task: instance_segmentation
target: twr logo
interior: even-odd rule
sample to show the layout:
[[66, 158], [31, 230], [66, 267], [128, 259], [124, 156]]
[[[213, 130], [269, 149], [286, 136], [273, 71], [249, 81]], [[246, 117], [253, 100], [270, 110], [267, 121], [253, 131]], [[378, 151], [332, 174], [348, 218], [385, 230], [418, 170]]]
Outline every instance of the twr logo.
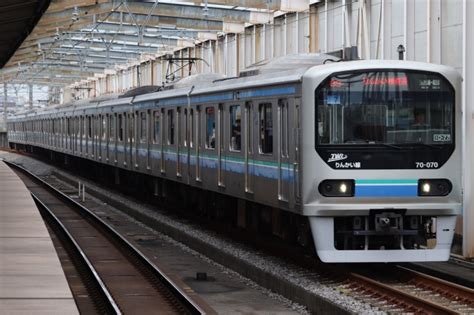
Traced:
[[343, 160], [347, 159], [347, 155], [342, 153], [332, 153], [330, 157], [327, 162], [329, 163]]

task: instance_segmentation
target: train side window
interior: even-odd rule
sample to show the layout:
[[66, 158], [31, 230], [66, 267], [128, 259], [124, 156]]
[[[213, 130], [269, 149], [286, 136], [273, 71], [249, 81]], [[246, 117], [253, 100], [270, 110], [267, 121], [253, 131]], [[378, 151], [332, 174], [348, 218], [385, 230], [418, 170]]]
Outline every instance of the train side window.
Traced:
[[259, 106], [259, 124], [260, 136], [259, 134], [260, 146], [259, 144], [261, 154], [273, 154], [273, 124], [272, 107], [272, 103], [260, 103]]
[[215, 149], [215, 144], [216, 146], [215, 140], [216, 136], [216, 132], [215, 127], [216, 129], [215, 122], [215, 111], [214, 107], [207, 107], [206, 110], [206, 148], [209, 149]]
[[174, 144], [175, 132], [175, 123], [174, 110], [168, 110], [167, 114], [168, 116], [168, 139], [168, 145], [172, 145]]
[[124, 123], [123, 116], [124, 115], [120, 114], [118, 116], [118, 137], [120, 142], [122, 142], [124, 138]]
[[153, 114], [153, 142], [156, 144], [158, 144], [160, 139], [160, 112], [158, 111], [154, 111]]
[[233, 151], [239, 152], [241, 149], [241, 106], [239, 105], [232, 105], [234, 106], [230, 106], [230, 136], [231, 134], [230, 141], [230, 150]]
[[146, 112], [141, 112], [140, 115], [140, 141], [143, 143], [145, 143], [147, 134], [146, 135], [147, 129], [147, 121]]

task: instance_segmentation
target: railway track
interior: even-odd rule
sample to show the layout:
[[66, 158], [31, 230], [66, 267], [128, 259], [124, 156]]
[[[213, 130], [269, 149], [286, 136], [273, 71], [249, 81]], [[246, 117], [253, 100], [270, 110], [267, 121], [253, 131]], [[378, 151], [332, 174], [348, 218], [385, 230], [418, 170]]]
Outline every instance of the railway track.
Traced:
[[[198, 305], [180, 288], [167, 276], [144, 256], [129, 242], [97, 216], [35, 175], [16, 165], [9, 163], [31, 192], [47, 222], [51, 223], [62, 244], [67, 243], [69, 248], [68, 252], [74, 251], [76, 254], [74, 259], [76, 267], [80, 264], [81, 276], [87, 284], [87, 290], [93, 298], [97, 313], [116, 314], [150, 314], [154, 313], [165, 314], [205, 314], [204, 310]], [[90, 310], [90, 305], [85, 305], [83, 309]], [[76, 300], [81, 311], [80, 299]]]
[[371, 304], [387, 312], [392, 313], [439, 314], [474, 314], [474, 290], [440, 279], [399, 266], [393, 266], [380, 269], [374, 273], [370, 272], [370, 275], [352, 272], [348, 273], [348, 279], [344, 286], [352, 294], [358, 295]]
[[[392, 313], [439, 314], [474, 314], [474, 290], [418, 272], [409, 269], [405, 267], [393, 264], [383, 265], [377, 264], [374, 269], [371, 265], [365, 265], [361, 268], [356, 265], [342, 266], [323, 264], [302, 255], [295, 256], [293, 251], [291, 262], [298, 261], [303, 272], [310, 276], [324, 278], [328, 283], [332, 283], [335, 289], [342, 293], [369, 304], [381, 311]], [[283, 257], [285, 252], [274, 249], [269, 251], [273, 255]], [[266, 247], [264, 242], [259, 244], [261, 249]], [[286, 297], [293, 299], [290, 295]]]

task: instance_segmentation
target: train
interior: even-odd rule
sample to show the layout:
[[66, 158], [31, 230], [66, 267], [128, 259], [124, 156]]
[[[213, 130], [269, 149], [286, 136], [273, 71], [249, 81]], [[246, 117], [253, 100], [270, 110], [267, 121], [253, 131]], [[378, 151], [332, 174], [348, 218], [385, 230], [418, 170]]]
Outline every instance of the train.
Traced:
[[363, 60], [345, 61], [326, 54], [300, 54], [282, 57], [260, 64], [241, 72], [238, 77], [225, 77], [214, 74], [193, 75], [149, 93], [126, 94], [121, 96], [75, 102], [54, 108], [18, 113], [8, 119], [8, 138], [11, 148], [31, 146], [139, 173], [228, 196], [295, 215], [307, 222], [316, 252], [321, 260], [328, 263], [364, 262], [444, 261], [449, 259], [457, 217], [461, 214], [462, 202], [461, 163], [462, 149], [461, 76], [455, 69], [442, 65], [396, 60]]

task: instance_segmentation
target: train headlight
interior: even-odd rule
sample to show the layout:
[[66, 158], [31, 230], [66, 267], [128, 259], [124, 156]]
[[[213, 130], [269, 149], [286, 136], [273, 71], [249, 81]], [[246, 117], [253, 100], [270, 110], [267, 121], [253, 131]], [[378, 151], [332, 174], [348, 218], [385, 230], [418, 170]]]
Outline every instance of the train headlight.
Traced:
[[418, 184], [418, 196], [446, 196], [451, 192], [452, 188], [452, 183], [447, 179], [419, 179]]
[[354, 180], [346, 179], [340, 180], [325, 180], [320, 183], [318, 189], [321, 195], [328, 197], [350, 197], [354, 196]]

